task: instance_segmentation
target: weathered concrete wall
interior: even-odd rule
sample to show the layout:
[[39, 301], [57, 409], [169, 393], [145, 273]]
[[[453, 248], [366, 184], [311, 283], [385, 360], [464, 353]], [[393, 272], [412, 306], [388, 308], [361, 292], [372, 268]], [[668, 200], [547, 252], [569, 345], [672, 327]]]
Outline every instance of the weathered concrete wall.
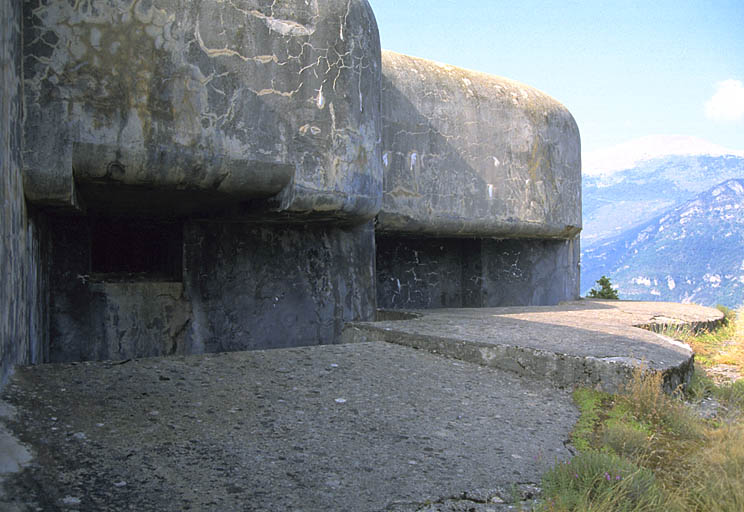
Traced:
[[377, 219], [378, 247], [378, 307], [422, 308], [552, 304], [579, 297], [578, 236], [581, 226], [580, 140], [576, 124], [567, 109], [540, 91], [511, 80], [385, 51], [382, 55], [383, 71], [383, 205]]
[[[21, 297], [9, 317], [26, 327], [3, 327], [19, 339], [3, 347], [3, 361], [114, 359], [159, 355], [279, 347], [338, 342], [344, 321], [373, 319], [376, 307], [432, 307], [550, 304], [578, 296], [578, 233], [580, 229], [580, 171], [578, 131], [571, 115], [553, 99], [517, 82], [387, 52], [382, 58], [376, 24], [367, 0], [223, 2], [219, 0], [94, 0], [79, 2], [24, 1], [22, 31], [18, 4], [7, 8], [9, 62], [7, 110], [26, 114], [21, 132], [17, 115], [4, 116], [3, 143], [8, 149], [3, 226], [4, 258], [19, 271], [3, 281], [4, 297]], [[25, 213], [23, 195], [37, 207], [56, 207], [46, 245], [44, 217]], [[44, 329], [46, 280], [43, 269], [50, 269], [50, 325]]]
[[379, 211], [382, 173], [379, 149], [380, 53], [376, 21], [366, 0], [291, 1], [249, 0], [237, 3], [212, 0], [95, 0], [84, 2], [49, 2], [30, 0], [25, 3], [25, 93], [27, 108], [25, 161], [26, 197], [39, 203], [77, 207], [80, 199], [91, 207], [130, 209], [145, 206], [169, 212], [216, 209], [229, 200], [273, 198], [259, 206], [262, 212], [279, 211], [367, 220]]
[[528, 86], [506, 79], [385, 51], [383, 55], [383, 141], [384, 195], [382, 209], [378, 217], [378, 232], [425, 234], [437, 236], [536, 237], [572, 238], [578, 234], [581, 224], [580, 140], [577, 126], [569, 112], [552, 98]]
[[162, 276], [133, 276], [127, 281], [122, 281], [120, 274], [103, 275], [92, 272], [92, 228], [90, 219], [82, 216], [56, 218], [51, 221], [53, 247], [51, 261], [51, 332], [48, 361], [55, 362], [90, 360], [122, 359], [185, 353], [183, 339], [190, 317], [190, 305], [183, 298], [181, 281], [164, 281]]
[[483, 307], [537, 305], [555, 305], [562, 301], [570, 300], [579, 298], [579, 268], [580, 248], [579, 237], [572, 239], [516, 239], [506, 240], [486, 239], [482, 240], [482, 273]]
[[324, 225], [288, 226], [260, 226], [245, 224], [194, 222], [186, 225], [184, 241], [185, 253], [184, 286], [193, 308], [193, 321], [187, 336], [192, 352], [208, 352], [310, 345], [338, 342], [344, 323], [356, 318], [373, 319], [375, 310], [374, 235], [371, 223], [347, 229]]
[[13, 365], [41, 362], [44, 358], [45, 342], [47, 329], [45, 304], [47, 299], [44, 267], [46, 250], [44, 217], [29, 212], [23, 199], [22, 180], [22, 117], [21, 4], [16, 1], [0, 1], [0, 66], [2, 70], [0, 86], [0, 269], [0, 377], [0, 388], [5, 383]]
[[[345, 322], [352, 320], [373, 320], [375, 311], [374, 236], [371, 223], [356, 227], [342, 228], [319, 223], [307, 225], [258, 225], [241, 222], [189, 220], [182, 224], [166, 223], [166, 229], [182, 229], [184, 233], [181, 249], [184, 262], [179, 276], [139, 273], [95, 272], [93, 252], [96, 245], [94, 221], [85, 216], [54, 219], [53, 227], [52, 304], [50, 361], [96, 360], [311, 345], [337, 342]], [[158, 259], [159, 254], [146, 254], [145, 258]], [[125, 249], [110, 245], [110, 252]]]
[[[211, 0], [94, 0], [87, 2], [50, 2], [29, 0], [23, 3], [24, 98], [26, 103], [23, 192], [33, 204], [57, 208], [52, 227], [50, 361], [61, 361], [133, 357], [335, 342], [345, 320], [373, 318], [375, 309], [374, 236], [370, 221], [379, 210], [382, 198], [381, 119], [381, 72], [379, 38], [374, 16], [366, 0], [331, 0], [323, 2], [252, 0], [234, 3]], [[163, 244], [146, 240], [149, 222], [170, 224], [180, 234], [175, 238], [163, 230]], [[152, 268], [139, 268], [150, 259], [157, 262]]]
[[488, 307], [555, 304], [568, 298], [577, 297], [579, 292], [578, 272], [579, 240], [530, 239], [417, 238], [379, 235], [377, 239], [377, 303], [379, 308], [417, 309], [464, 307]]
[[378, 235], [376, 241], [377, 305], [382, 309], [392, 308], [417, 309], [452, 307], [479, 307], [483, 304], [480, 284], [482, 272], [481, 251], [481, 240], [462, 238], [402, 238]]

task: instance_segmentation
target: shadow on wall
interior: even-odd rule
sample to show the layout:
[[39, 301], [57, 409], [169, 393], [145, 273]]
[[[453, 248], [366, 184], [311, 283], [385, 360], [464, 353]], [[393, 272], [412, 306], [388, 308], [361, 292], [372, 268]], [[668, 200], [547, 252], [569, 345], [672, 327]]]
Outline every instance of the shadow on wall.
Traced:
[[[324, 223], [282, 225], [198, 220], [165, 220], [100, 217], [53, 218], [54, 251], [51, 275], [51, 333], [50, 362], [112, 359], [299, 346], [336, 342], [346, 321], [374, 319], [374, 243], [371, 223], [353, 227], [332, 226]], [[104, 239], [92, 240], [92, 235], [118, 223]], [[131, 247], [148, 252], [135, 258], [125, 257]], [[144, 240], [143, 233], [149, 231], [159, 236]], [[117, 233], [122, 239], [111, 240]]]

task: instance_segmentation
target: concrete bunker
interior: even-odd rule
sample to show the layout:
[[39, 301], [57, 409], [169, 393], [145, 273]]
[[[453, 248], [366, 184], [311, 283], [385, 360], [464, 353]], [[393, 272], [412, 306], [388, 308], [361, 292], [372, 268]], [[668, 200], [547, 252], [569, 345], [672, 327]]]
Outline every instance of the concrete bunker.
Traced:
[[374, 234], [370, 222], [379, 209], [382, 172], [379, 154], [380, 50], [375, 18], [367, 2], [358, 0], [223, 3], [215, 1], [162, 0], [147, 2], [48, 3], [32, 0], [24, 3], [23, 92], [27, 114], [24, 122], [23, 187], [27, 200], [50, 215], [48, 361], [107, 359], [331, 343], [336, 340], [345, 321], [374, 319]]
[[578, 275], [580, 218], [580, 149], [578, 129], [568, 110], [542, 92], [514, 81], [383, 50], [382, 57], [383, 81], [382, 114], [383, 202], [376, 224], [378, 307], [395, 308], [467, 307], [547, 305], [578, 296]]
[[513, 81], [380, 50], [376, 21], [366, 0], [331, 0], [323, 2], [246, 0], [243, 5], [207, 0], [52, 2], [26, 0], [23, 5], [22, 81], [18, 87], [24, 101], [23, 142], [18, 155], [24, 195], [34, 213], [41, 252], [37, 261], [40, 324], [32, 328], [42, 361], [109, 359], [338, 343], [345, 322], [374, 320], [377, 308], [395, 309], [550, 304], [578, 297], [578, 233], [580, 229], [579, 131], [566, 109], [543, 93]]

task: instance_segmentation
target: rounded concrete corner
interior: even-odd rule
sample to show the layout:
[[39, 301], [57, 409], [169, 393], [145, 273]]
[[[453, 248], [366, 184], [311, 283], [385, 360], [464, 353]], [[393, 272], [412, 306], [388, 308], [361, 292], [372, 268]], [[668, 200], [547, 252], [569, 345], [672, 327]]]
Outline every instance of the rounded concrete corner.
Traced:
[[563, 105], [535, 88], [504, 78], [383, 50], [383, 141], [384, 195], [378, 226], [381, 232], [415, 233], [436, 235], [571, 238], [579, 234], [581, 223], [581, 171], [579, 130], [573, 117]]

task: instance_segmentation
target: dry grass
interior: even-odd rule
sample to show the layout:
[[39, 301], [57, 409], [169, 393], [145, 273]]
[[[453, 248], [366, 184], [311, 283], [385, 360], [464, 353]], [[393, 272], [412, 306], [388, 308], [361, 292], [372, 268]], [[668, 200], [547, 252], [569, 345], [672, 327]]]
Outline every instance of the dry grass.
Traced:
[[[542, 511], [699, 511], [744, 512], [744, 381], [719, 385], [703, 375], [696, 375], [689, 391], [694, 398], [712, 396], [722, 402], [726, 415], [715, 420], [702, 419], [680, 396], [672, 396], [663, 392], [661, 375], [638, 370], [625, 388], [615, 396], [591, 390], [576, 390], [574, 397], [583, 414], [572, 438], [581, 452], [568, 463], [560, 464], [546, 474], [543, 481], [545, 499], [536, 509]], [[719, 361], [731, 361], [744, 371], [744, 339], [741, 327], [744, 322], [732, 322], [713, 333], [677, 336], [697, 349], [704, 347], [708, 365]]]
[[744, 423], [726, 424], [718, 428], [707, 430], [705, 448], [695, 453], [690, 462], [694, 463], [693, 470], [682, 483], [680, 493], [688, 510], [699, 511], [710, 511], [739, 512], [744, 511]]
[[698, 415], [681, 401], [664, 392], [663, 387], [663, 375], [658, 372], [647, 372], [642, 369], [637, 369], [634, 373], [633, 377], [620, 393], [622, 401], [636, 419], [655, 425], [665, 432], [680, 439], [691, 440], [701, 439], [702, 430]]
[[718, 365], [730, 365], [736, 367], [740, 375], [744, 375], [744, 307], [738, 313], [739, 321], [736, 312], [726, 308], [720, 308], [725, 314], [725, 326], [712, 332], [695, 333], [687, 327], [671, 327], [664, 330], [663, 334], [689, 344], [695, 353], [697, 361], [705, 367], [712, 367]]

